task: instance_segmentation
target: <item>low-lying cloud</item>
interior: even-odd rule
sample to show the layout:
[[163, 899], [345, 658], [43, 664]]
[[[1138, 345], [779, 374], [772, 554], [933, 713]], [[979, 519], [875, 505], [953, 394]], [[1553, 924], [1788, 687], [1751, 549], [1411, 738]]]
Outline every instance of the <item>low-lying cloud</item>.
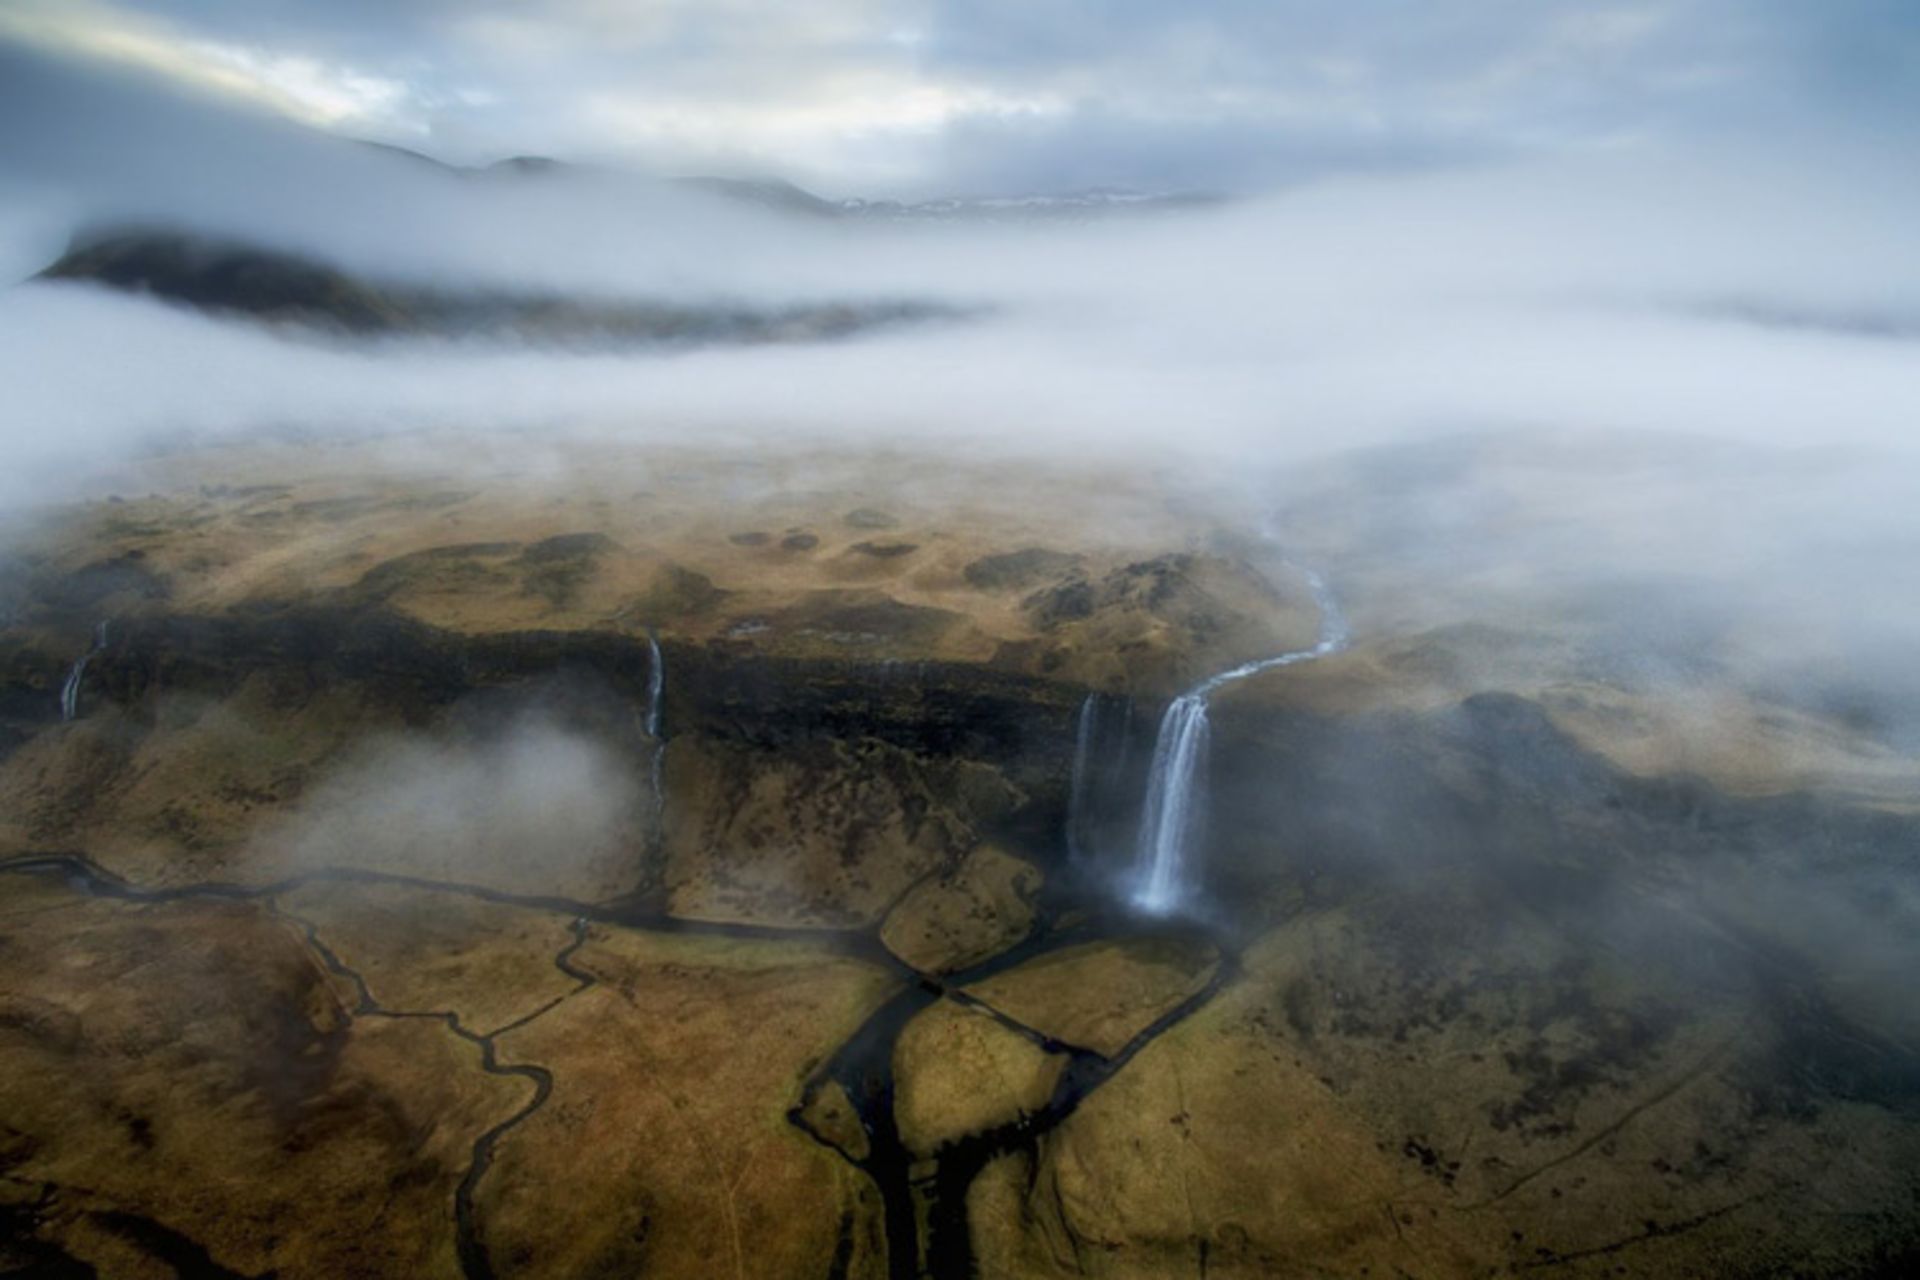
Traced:
[[484, 734], [395, 737], [367, 742], [306, 795], [293, 818], [260, 838], [257, 859], [270, 872], [293, 874], [324, 867], [358, 867], [448, 881], [485, 884], [530, 893], [579, 892], [584, 884], [608, 891], [631, 886], [602, 881], [632, 876], [630, 850], [637, 838], [643, 787], [635, 766], [595, 740], [535, 714], [525, 714]]
[[[1204, 209], [1062, 222], [805, 217], [609, 171], [461, 174], [97, 73], [33, 62], [48, 96], [85, 107], [45, 125], [0, 124], [12, 165], [0, 209], [0, 259], [17, 279], [52, 261], [74, 228], [111, 222], [177, 226], [287, 250], [366, 276], [452, 288], [528, 288], [597, 297], [783, 304], [820, 299], [905, 298], [982, 309], [969, 321], [824, 344], [613, 355], [448, 341], [316, 339], [74, 284], [22, 283], [0, 295], [0, 382], [9, 388], [0, 502], [45, 502], [122, 481], [121, 463], [157, 446], [271, 433], [460, 437], [464, 453], [562, 456], [575, 440], [796, 450], [918, 449], [990, 460], [1127, 459], [1258, 503], [1276, 501], [1308, 464], [1343, 451], [1482, 433], [1637, 432], [1702, 437], [1765, 456], [1684, 452], [1637, 469], [1574, 464], [1526, 480], [1538, 520], [1479, 523], [1407, 549], [1447, 547], [1451, 572], [1483, 555], [1580, 583], [1666, 575], [1745, 603], [1749, 643], [1780, 669], [1871, 651], [1874, 671], [1919, 632], [1902, 568], [1920, 538], [1910, 437], [1920, 393], [1920, 341], [1883, 318], [1920, 315], [1920, 259], [1911, 250], [1920, 179], [1871, 142], [1828, 134], [1564, 151], [1553, 158], [1356, 175]], [[1504, 499], [1499, 481], [1479, 478], [1445, 500], [1469, 506]]]

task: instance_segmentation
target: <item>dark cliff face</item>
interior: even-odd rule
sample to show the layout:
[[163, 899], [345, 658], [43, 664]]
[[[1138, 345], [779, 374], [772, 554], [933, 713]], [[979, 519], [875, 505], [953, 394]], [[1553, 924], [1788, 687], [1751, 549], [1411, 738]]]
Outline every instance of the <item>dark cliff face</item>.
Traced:
[[366, 781], [368, 744], [409, 741], [462, 769], [475, 750], [496, 750], [536, 722], [582, 744], [634, 807], [614, 847], [553, 858], [552, 884], [542, 884], [538, 860], [498, 863], [487, 873], [517, 891], [628, 895], [656, 910], [751, 921], [842, 926], [870, 923], [917, 879], [952, 868], [983, 838], [1008, 838], [1043, 862], [1059, 854], [1077, 690], [969, 663], [777, 658], [666, 640], [657, 736], [647, 732], [655, 649], [645, 634], [607, 630], [455, 634], [373, 608], [339, 606], [197, 615], [158, 612], [119, 620], [83, 675], [80, 723], [59, 728], [59, 692], [73, 657], [19, 631], [0, 644], [0, 705], [13, 758], [0, 757], [0, 781], [16, 827], [41, 848], [130, 835], [145, 849], [122, 873], [165, 881], [187, 864], [247, 878], [280, 856], [269, 846], [324, 820], [345, 776]]
[[135, 229], [83, 235], [63, 257], [40, 274], [41, 281], [87, 283], [155, 298], [203, 311], [357, 338], [424, 336], [602, 348], [825, 341], [880, 327], [962, 317], [962, 309], [924, 300], [852, 299], [764, 308], [724, 302], [607, 301], [531, 291], [438, 287], [369, 279], [293, 252], [164, 229]]
[[[303, 609], [219, 616], [173, 615], [128, 622], [89, 678], [117, 702], [133, 705], [154, 690], [218, 693], [248, 674], [275, 667], [297, 670], [310, 682], [370, 682], [410, 719], [421, 719], [475, 692], [570, 673], [599, 683], [609, 696], [639, 704], [652, 673], [646, 636], [612, 631], [526, 631], [471, 635], [446, 631], [376, 609]], [[665, 642], [665, 716], [678, 733], [701, 732], [773, 747], [811, 736], [872, 737], [916, 752], [981, 760], [1035, 783], [1057, 776], [1069, 754], [1076, 689], [984, 666], [952, 662], [808, 660], [729, 653], [723, 648]]]
[[[1577, 744], [1527, 698], [1482, 693], [1442, 711], [1322, 716], [1221, 704], [1208, 774], [1211, 816], [1204, 866], [1221, 900], [1322, 874], [1348, 883], [1468, 860], [1493, 876], [1551, 864], [1570, 879], [1650, 875], [1731, 858], [1757, 865], [1900, 865], [1914, 829], [1912, 819], [1807, 795], [1732, 796], [1697, 778], [1637, 778]], [[966, 662], [784, 657], [664, 640], [663, 734], [717, 768], [749, 773], [816, 757], [820, 744], [874, 744], [918, 763], [954, 803], [1043, 862], [1061, 858], [1083, 687]], [[654, 672], [647, 636], [621, 630], [450, 632], [368, 605], [194, 614], [157, 612], [120, 621], [84, 674], [83, 703], [123, 717], [132, 733], [152, 726], [163, 698], [221, 701], [251, 680], [272, 682], [284, 700], [348, 690], [391, 723], [423, 729], [473, 716], [475, 707], [544, 708], [608, 737], [637, 724]], [[1098, 828], [1099, 861], [1116, 875], [1132, 861], [1134, 827], [1159, 707], [1140, 705], [1090, 764], [1103, 780], [1088, 820]], [[13, 748], [59, 718], [59, 688], [85, 640], [76, 609], [68, 649], [21, 631], [0, 639], [0, 721]]]

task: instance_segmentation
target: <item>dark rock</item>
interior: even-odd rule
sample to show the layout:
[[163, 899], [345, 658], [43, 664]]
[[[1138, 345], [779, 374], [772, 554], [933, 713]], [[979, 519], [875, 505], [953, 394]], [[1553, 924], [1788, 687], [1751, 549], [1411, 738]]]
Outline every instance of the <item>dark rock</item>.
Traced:
[[803, 602], [775, 616], [770, 622], [783, 631], [814, 634], [841, 646], [919, 646], [931, 643], [961, 620], [962, 615], [948, 610], [907, 604], [883, 595], [853, 592], [816, 592]]
[[829, 301], [758, 309], [736, 304], [691, 304], [649, 300], [597, 301], [548, 293], [439, 289], [357, 276], [339, 267], [281, 250], [170, 230], [131, 229], [86, 236], [38, 278], [52, 282], [82, 282], [146, 295], [197, 309], [363, 337], [415, 334], [606, 348], [641, 345], [740, 344], [831, 340], [873, 327], [961, 316], [964, 311], [945, 304], [897, 300]]
[[457, 590], [488, 582], [502, 581], [508, 577], [504, 569], [482, 562], [501, 559], [519, 550], [521, 544], [510, 542], [492, 542], [449, 545], [427, 549], [386, 560], [368, 570], [351, 590], [351, 596], [364, 603], [380, 603], [408, 589]]
[[962, 572], [968, 584], [982, 590], [1002, 590], [1029, 586], [1043, 579], [1057, 577], [1074, 569], [1080, 561], [1080, 556], [1034, 547], [1013, 552], [987, 556], [969, 563]]
[[44, 604], [56, 610], [87, 610], [97, 608], [114, 596], [141, 599], [163, 599], [170, 593], [167, 582], [144, 563], [144, 555], [137, 550], [89, 564], [71, 573], [36, 584], [33, 594]]
[[1092, 615], [1096, 607], [1096, 597], [1092, 585], [1084, 578], [1077, 577], [1062, 584], [1036, 592], [1022, 601], [1022, 608], [1032, 615], [1036, 625], [1043, 629], [1050, 629], [1068, 622], [1084, 619]]
[[543, 597], [556, 609], [570, 604], [578, 588], [594, 571], [601, 553], [618, 548], [610, 539], [598, 533], [576, 533], [555, 536], [530, 545], [519, 559], [524, 571], [522, 585], [525, 592]]
[[645, 596], [634, 606], [633, 611], [646, 621], [701, 614], [711, 609], [725, 599], [729, 593], [716, 586], [708, 576], [676, 564], [664, 566]]
[[522, 555], [527, 563], [541, 563], [564, 559], [597, 555], [606, 551], [618, 549], [617, 544], [603, 534], [589, 532], [558, 535], [531, 544]]

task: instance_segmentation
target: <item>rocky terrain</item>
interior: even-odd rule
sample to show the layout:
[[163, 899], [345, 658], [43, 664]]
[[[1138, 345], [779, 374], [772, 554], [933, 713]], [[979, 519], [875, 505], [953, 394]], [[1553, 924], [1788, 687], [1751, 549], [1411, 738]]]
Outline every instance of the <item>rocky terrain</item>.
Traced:
[[[1416, 516], [1445, 474], [1298, 476], [1282, 521], [1127, 470], [635, 448], [461, 454], [412, 440], [210, 447], [133, 462], [120, 488], [8, 531], [0, 602], [0, 1274], [146, 1276], [1895, 1276], [1920, 1263], [1920, 1029], [1900, 979], [1913, 960], [1916, 759], [1830, 706], [1783, 701], [1727, 651], [1688, 638], [1689, 689], [1715, 703], [1711, 732], [1673, 698], [1675, 665], [1624, 664], [1606, 621], [1408, 554], [1440, 535]], [[1313, 642], [1321, 622], [1300, 565], [1323, 567], [1355, 626], [1350, 649], [1236, 683], [1214, 705], [1209, 828], [1194, 911], [1156, 917], [1128, 907], [1134, 829], [1160, 709], [1205, 675]]]

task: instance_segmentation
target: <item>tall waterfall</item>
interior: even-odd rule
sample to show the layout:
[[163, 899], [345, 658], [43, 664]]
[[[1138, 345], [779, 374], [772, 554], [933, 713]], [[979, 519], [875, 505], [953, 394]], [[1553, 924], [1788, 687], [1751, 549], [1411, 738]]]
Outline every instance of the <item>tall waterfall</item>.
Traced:
[[108, 641], [109, 622], [103, 619], [96, 626], [90, 648], [79, 656], [71, 667], [62, 687], [60, 703], [63, 722], [71, 722], [77, 717], [80, 692], [85, 671], [91, 659], [104, 650]]
[[1206, 798], [1202, 784], [1209, 736], [1208, 705], [1211, 695], [1222, 687], [1270, 669], [1313, 660], [1344, 649], [1349, 639], [1347, 624], [1329, 587], [1317, 572], [1302, 570], [1320, 612], [1319, 638], [1313, 647], [1255, 660], [1209, 677], [1175, 698], [1162, 717], [1151, 762], [1138, 839], [1133, 903], [1143, 911], [1163, 915], [1181, 906], [1189, 890], [1185, 871], [1192, 851], [1199, 845], [1205, 829]]

